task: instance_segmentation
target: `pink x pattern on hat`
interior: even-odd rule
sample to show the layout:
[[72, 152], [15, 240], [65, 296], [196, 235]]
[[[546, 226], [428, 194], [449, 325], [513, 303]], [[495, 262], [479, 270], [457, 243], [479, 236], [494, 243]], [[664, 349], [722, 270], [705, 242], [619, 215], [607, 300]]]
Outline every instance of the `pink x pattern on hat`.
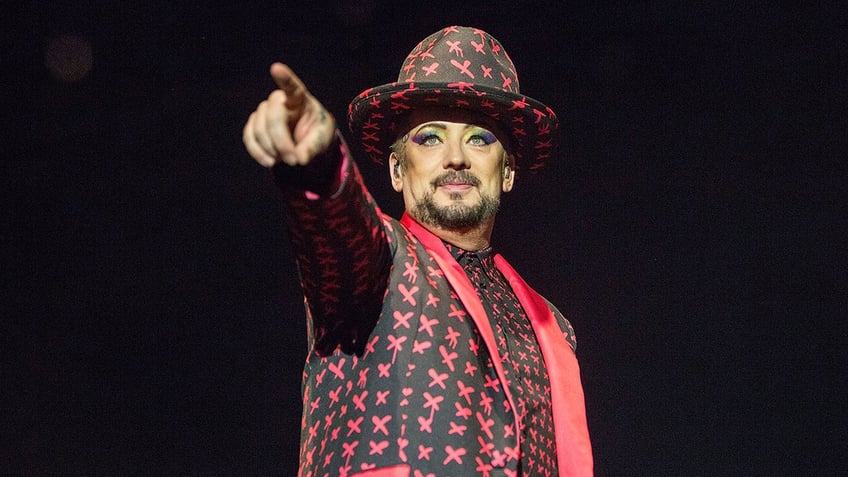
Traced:
[[538, 101], [520, 93], [518, 76], [512, 61], [500, 42], [484, 31], [476, 28], [457, 26], [449, 26], [425, 38], [408, 55], [402, 65], [396, 82], [368, 89], [356, 97], [349, 105], [348, 118], [352, 133], [361, 143], [366, 153], [377, 163], [384, 163], [390, 146], [401, 133], [404, 115], [414, 108], [427, 107], [459, 108], [474, 111], [490, 117], [499, 122], [508, 136], [506, 143], [510, 153], [514, 154], [518, 167], [540, 168], [551, 157], [557, 143], [558, 120], [553, 110]]

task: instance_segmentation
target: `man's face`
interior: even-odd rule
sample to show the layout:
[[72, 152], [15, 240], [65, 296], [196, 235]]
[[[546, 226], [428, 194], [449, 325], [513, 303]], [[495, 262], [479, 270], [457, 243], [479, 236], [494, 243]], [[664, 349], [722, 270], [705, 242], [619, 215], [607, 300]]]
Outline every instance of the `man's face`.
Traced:
[[410, 115], [408, 134], [402, 140], [401, 150], [390, 155], [390, 172], [394, 189], [403, 193], [406, 211], [420, 222], [445, 229], [460, 230], [478, 227], [492, 221], [497, 211], [501, 193], [511, 191], [514, 175], [507, 167], [509, 163], [505, 149], [497, 137], [500, 133], [494, 123], [467, 112], [440, 109], [415, 111]]

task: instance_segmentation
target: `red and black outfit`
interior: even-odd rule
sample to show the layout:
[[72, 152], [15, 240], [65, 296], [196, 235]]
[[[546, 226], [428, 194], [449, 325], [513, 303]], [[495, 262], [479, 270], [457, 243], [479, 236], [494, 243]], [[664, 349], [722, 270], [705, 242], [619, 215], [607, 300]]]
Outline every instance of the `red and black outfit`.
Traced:
[[[285, 198], [285, 209], [305, 294], [311, 350], [304, 367], [300, 476], [440, 477], [544, 475], [579, 476], [592, 475], [592, 460], [572, 327], [556, 308], [530, 288], [502, 257], [489, 250], [468, 252], [445, 243], [405, 214], [399, 222], [382, 214], [370, 196], [344, 144], [340, 142], [311, 169], [279, 174]], [[310, 176], [336, 178], [332, 184], [315, 182]], [[322, 190], [320, 197], [304, 190]]]

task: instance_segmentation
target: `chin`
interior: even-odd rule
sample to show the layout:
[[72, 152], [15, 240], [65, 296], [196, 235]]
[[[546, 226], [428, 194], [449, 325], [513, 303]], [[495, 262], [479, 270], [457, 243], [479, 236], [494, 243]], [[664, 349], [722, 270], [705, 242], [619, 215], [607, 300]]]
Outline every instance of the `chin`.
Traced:
[[471, 192], [460, 193], [456, 192], [445, 192], [439, 195], [441, 199], [438, 205], [444, 207], [450, 207], [459, 204], [465, 205], [469, 207], [474, 207], [480, 204], [480, 196]]
[[478, 227], [496, 214], [499, 204], [498, 199], [480, 199], [470, 203], [463, 201], [450, 201], [446, 204], [440, 204], [430, 198], [432, 200], [424, 200], [417, 203], [415, 207], [413, 216], [422, 222], [448, 229], [468, 229]]

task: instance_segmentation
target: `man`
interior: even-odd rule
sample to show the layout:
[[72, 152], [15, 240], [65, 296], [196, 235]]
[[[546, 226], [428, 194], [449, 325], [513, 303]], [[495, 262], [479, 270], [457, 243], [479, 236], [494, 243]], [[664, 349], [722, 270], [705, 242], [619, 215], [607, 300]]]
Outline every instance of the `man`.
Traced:
[[493, 253], [490, 241], [500, 196], [513, 188], [517, 167], [538, 168], [548, 159], [556, 139], [557, 119], [552, 110], [521, 93], [513, 64], [499, 42], [482, 30], [452, 26], [426, 37], [406, 58], [397, 82], [366, 90], [351, 103], [348, 117], [353, 136], [376, 162], [387, 164], [391, 185], [403, 198], [406, 210], [400, 222], [383, 215], [372, 200], [333, 119], [287, 66], [276, 63], [270, 73], [279, 87], [251, 115], [244, 129], [244, 142], [252, 158], [273, 171], [283, 193], [286, 214], [306, 299], [311, 350], [304, 369], [300, 476], [399, 476], [592, 475], [592, 460], [572, 327], [550, 303], [533, 291], [501, 256]]

